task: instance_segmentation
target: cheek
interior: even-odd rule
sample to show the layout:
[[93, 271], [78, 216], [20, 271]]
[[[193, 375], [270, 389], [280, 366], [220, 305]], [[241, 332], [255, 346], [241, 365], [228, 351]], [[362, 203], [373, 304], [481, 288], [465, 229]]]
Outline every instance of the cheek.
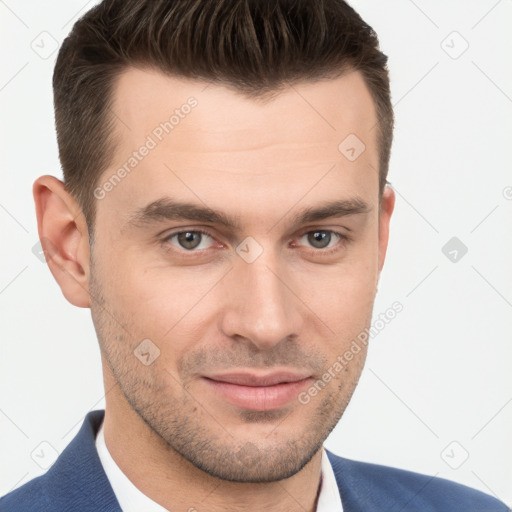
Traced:
[[377, 251], [373, 250], [372, 246], [368, 246], [363, 250], [355, 251], [351, 257], [342, 263], [333, 267], [319, 268], [314, 274], [314, 279], [309, 275], [304, 275], [301, 280], [301, 294], [310, 307], [329, 327], [335, 333], [329, 350], [339, 353], [370, 325], [375, 297], [378, 273], [377, 268]]
[[339, 288], [330, 294], [323, 297], [321, 302], [312, 307], [335, 334], [328, 340], [320, 341], [323, 347], [331, 353], [330, 359], [344, 352], [359, 335], [367, 329], [371, 322], [374, 298], [374, 293], [371, 286], [364, 286], [360, 283], [353, 283], [339, 282]]
[[134, 338], [141, 339], [149, 338], [161, 349], [162, 359], [177, 360], [184, 351], [191, 348], [205, 336], [205, 329], [212, 324], [211, 319], [215, 317], [214, 306], [220, 302], [214, 300], [215, 293], [211, 291], [222, 274], [213, 271], [200, 274], [190, 270], [168, 266], [151, 267], [146, 263], [137, 264], [132, 258], [128, 260], [118, 260], [116, 268], [107, 273], [105, 284], [108, 301], [118, 316], [123, 318]]

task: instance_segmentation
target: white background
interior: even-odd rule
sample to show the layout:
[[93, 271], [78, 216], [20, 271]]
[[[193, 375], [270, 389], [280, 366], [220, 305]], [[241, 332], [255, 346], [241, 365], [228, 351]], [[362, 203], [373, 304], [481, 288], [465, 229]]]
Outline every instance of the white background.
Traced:
[[[512, 133], [511, 0], [454, 1], [357, 0], [351, 4], [378, 33], [383, 51], [389, 55], [396, 128], [389, 178], [397, 194], [389, 248], [374, 311], [376, 317], [398, 299], [405, 308], [372, 342], [366, 368], [347, 412], [325, 445], [340, 455], [445, 477], [493, 494], [512, 506], [512, 359], [511, 355], [512, 262]], [[89, 410], [105, 407], [98, 346], [88, 310], [75, 308], [66, 302], [47, 267], [31, 251], [38, 241], [31, 186], [37, 176], [48, 173], [61, 177], [53, 120], [51, 77], [57, 52], [47, 55], [62, 42], [79, 14], [94, 4], [77, 1], [43, 2], [6, 0], [0, 3], [2, 62], [0, 101], [2, 107], [0, 214], [2, 245], [0, 304], [2, 315], [2, 339], [0, 347], [0, 496], [44, 472], [30, 454], [44, 452], [48, 462], [71, 441]], [[442, 253], [442, 247], [455, 235], [469, 250], [455, 264]]]

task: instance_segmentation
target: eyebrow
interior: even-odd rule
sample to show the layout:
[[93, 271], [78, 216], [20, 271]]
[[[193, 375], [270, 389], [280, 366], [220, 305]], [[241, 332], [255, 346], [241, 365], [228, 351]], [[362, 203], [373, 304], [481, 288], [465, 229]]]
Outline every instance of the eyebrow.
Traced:
[[[220, 225], [233, 230], [240, 229], [239, 217], [233, 216], [221, 211], [216, 211], [206, 206], [194, 203], [178, 201], [168, 197], [163, 197], [135, 210], [129, 217], [125, 226], [138, 228], [168, 220], [186, 220]], [[325, 202], [313, 207], [308, 207], [302, 210], [294, 217], [293, 224], [299, 225], [331, 218], [338, 218], [358, 214], [365, 214], [371, 211], [372, 207], [358, 196], [351, 198]]]

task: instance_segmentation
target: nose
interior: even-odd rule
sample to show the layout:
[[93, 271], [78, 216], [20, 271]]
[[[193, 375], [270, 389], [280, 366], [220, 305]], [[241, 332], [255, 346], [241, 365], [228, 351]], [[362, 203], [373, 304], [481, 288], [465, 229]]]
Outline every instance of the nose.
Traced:
[[249, 341], [260, 350], [268, 350], [283, 340], [296, 338], [301, 331], [303, 319], [301, 311], [304, 307], [299, 297], [294, 294], [292, 278], [285, 270], [277, 265], [275, 259], [262, 256], [250, 264], [241, 259], [235, 262], [234, 267], [224, 283], [227, 300], [223, 313], [220, 318], [220, 327], [223, 333], [233, 339], [243, 339]]

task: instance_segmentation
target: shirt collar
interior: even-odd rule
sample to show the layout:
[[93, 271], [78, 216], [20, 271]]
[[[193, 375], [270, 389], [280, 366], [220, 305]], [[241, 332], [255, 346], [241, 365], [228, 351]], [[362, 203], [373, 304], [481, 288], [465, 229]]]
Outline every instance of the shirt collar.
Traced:
[[[143, 509], [146, 512], [168, 512], [168, 510], [161, 506], [139, 490], [122, 471], [112, 457], [105, 443], [103, 428], [103, 422], [98, 431], [95, 442], [99, 457], [105, 472], [123, 512], [138, 512]], [[333, 469], [326, 452], [322, 447], [322, 456], [321, 465], [322, 477], [320, 490], [316, 512], [343, 512], [342, 504]]]

